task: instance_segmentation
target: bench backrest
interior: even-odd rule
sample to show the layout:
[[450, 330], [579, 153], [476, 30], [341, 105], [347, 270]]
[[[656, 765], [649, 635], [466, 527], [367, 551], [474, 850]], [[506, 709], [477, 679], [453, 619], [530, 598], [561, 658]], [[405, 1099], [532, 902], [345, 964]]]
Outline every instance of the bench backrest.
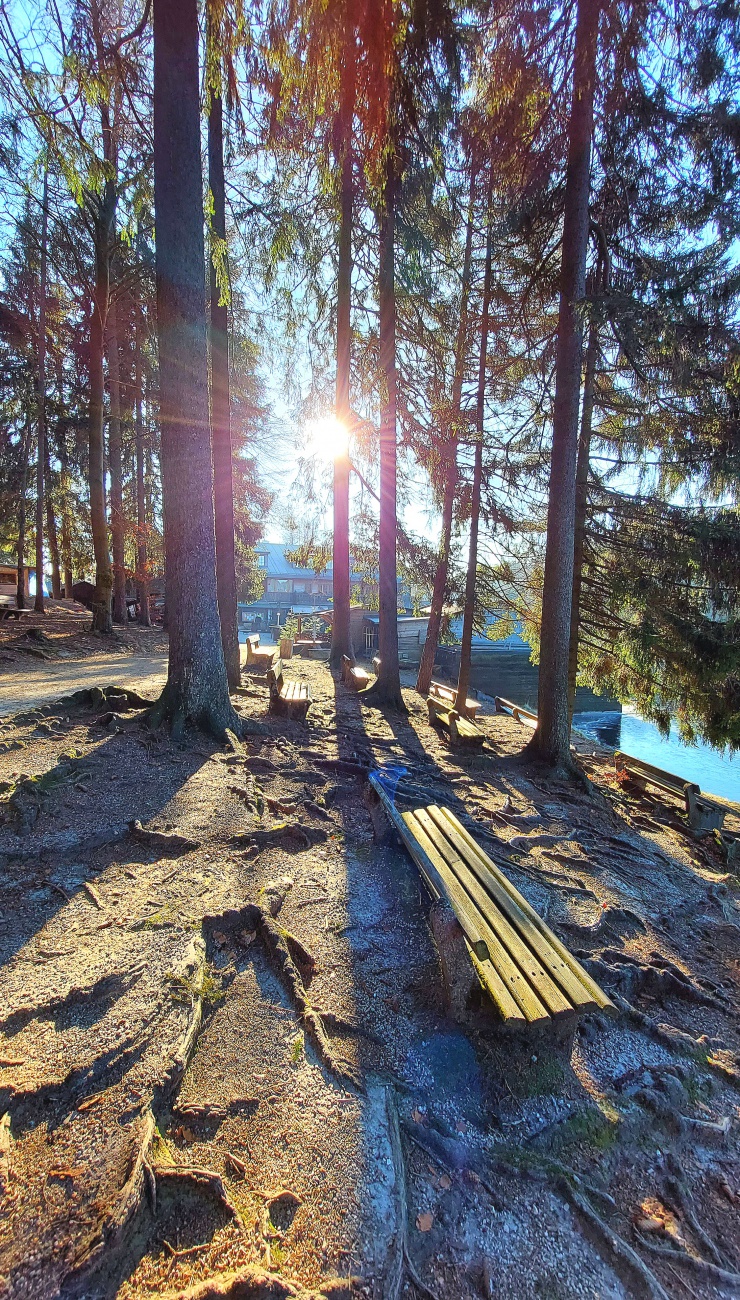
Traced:
[[279, 694], [282, 689], [284, 681], [282, 659], [278, 656], [272, 663], [268, 670], [267, 677], [271, 693]]
[[249, 646], [254, 650], [259, 648], [259, 634], [254, 634], [247, 636], [246, 641], [247, 645]]
[[616, 751], [614, 755], [615, 766], [618, 771], [626, 769], [635, 773], [650, 782], [679, 795], [687, 797], [689, 791], [695, 795], [700, 795], [700, 787], [694, 783], [620, 751]]

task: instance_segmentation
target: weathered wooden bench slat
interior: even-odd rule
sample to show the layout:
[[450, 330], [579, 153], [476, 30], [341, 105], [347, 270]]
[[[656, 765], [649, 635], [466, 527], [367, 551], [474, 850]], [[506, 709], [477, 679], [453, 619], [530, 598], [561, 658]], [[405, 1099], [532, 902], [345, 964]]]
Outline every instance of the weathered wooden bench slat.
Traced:
[[310, 690], [308, 684], [294, 679], [286, 681], [283, 676], [282, 661], [279, 657], [272, 664], [268, 670], [268, 681], [270, 692], [270, 710], [276, 712], [294, 713], [298, 716], [305, 716], [312, 701]]
[[508, 1028], [535, 1028], [551, 1023], [569, 1031], [577, 1016], [597, 1009], [609, 1015], [618, 1015], [616, 1007], [448, 808], [431, 805], [400, 814], [378, 776], [371, 774], [370, 780], [435, 899], [444, 898], [452, 908], [461, 927], [475, 973]]
[[[446, 897], [457, 912], [468, 942], [481, 960], [488, 960], [489, 950], [480, 920], [464, 889], [420, 824], [416, 813], [409, 811], [401, 815], [404, 823], [411, 832], [411, 837], [403, 837], [423, 875], [429, 876], [429, 864], [434, 868], [433, 884], [441, 897]], [[418, 855], [417, 846], [421, 847], [423, 854]]]
[[[439, 889], [439, 896], [445, 897], [452, 907], [463, 930], [471, 955], [475, 960], [479, 976], [504, 1019], [526, 1021], [537, 1017], [533, 1001], [530, 1007], [530, 1016], [525, 1015], [505, 976], [501, 974], [491, 959], [489, 942], [485, 936], [485, 925], [465, 891], [418, 821], [417, 814], [410, 811], [402, 814], [402, 822], [412, 834], [408, 837], [399, 829], [405, 844], [428, 883]], [[429, 865], [434, 871], [434, 880], [430, 882]], [[541, 1013], [544, 1018], [547, 1013], [541, 1008]]]
[[[510, 986], [528, 1019], [541, 1019], [544, 1011], [554, 1015], [572, 1013], [573, 1006], [549, 974], [542, 963], [513, 926], [500, 898], [493, 894], [499, 909], [491, 908], [489, 893], [480, 882], [476, 865], [467, 862], [465, 846], [455, 835], [454, 829], [446, 824], [442, 825], [434, 815], [439, 810], [431, 808], [417, 813], [417, 817], [432, 835], [436, 828], [437, 834], [435, 843], [440, 853], [444, 856], [491, 929], [493, 941], [489, 946], [491, 960], [496, 964], [497, 951], [505, 955], [515, 974]], [[535, 1010], [535, 1016], [530, 1015], [530, 1006]]]
[[569, 1012], [576, 1006], [588, 1010], [598, 1009], [582, 984], [539, 932], [509, 893], [503, 889], [489, 870], [487, 856], [474, 852], [459, 831], [463, 829], [449, 811], [430, 806], [430, 818], [442, 834], [452, 842], [472, 875], [469, 891], [485, 914], [492, 898], [505, 921], [502, 930], [502, 939], [552, 1014]]
[[586, 991], [587, 996], [596, 1003], [599, 1010], [611, 1016], [618, 1016], [618, 1010], [600, 987], [548, 926], [527, 900], [519, 893], [500, 869], [484, 852], [466, 829], [459, 823], [449, 809], [439, 809], [448, 819], [453, 821], [458, 832], [500, 886], [516, 904], [520, 911], [545, 940], [549, 946], [562, 960]]
[[482, 745], [485, 740], [485, 735], [474, 723], [460, 716], [454, 709], [450, 709], [447, 703], [429, 695], [427, 702], [429, 721], [434, 727], [441, 727], [449, 732], [450, 740], [453, 745], [458, 743], [467, 744]]
[[718, 829], [722, 826], [726, 811], [708, 796], [703, 794], [698, 784], [686, 780], [672, 773], [617, 750], [614, 755], [614, 760], [617, 771], [625, 773], [640, 786], [652, 785], [683, 800], [690, 826], [695, 829], [705, 831]]

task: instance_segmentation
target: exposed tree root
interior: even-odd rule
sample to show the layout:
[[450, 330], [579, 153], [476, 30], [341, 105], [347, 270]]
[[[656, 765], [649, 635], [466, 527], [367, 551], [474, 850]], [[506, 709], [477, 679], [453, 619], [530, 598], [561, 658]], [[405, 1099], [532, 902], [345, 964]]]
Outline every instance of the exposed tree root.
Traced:
[[339, 1058], [333, 1050], [320, 1013], [310, 1003], [299, 965], [306, 963], [304, 968], [312, 974], [315, 964], [313, 957], [300, 942], [277, 925], [268, 911], [256, 904], [249, 904], [239, 910], [234, 909], [223, 914], [204, 918], [204, 927], [232, 933], [238, 944], [242, 933], [258, 933], [271, 961], [287, 991], [321, 1063], [335, 1076], [361, 1091], [362, 1085], [359, 1075], [352, 1064]]
[[684, 1250], [662, 1245], [648, 1240], [640, 1234], [636, 1234], [641, 1245], [651, 1253], [675, 1264], [686, 1267], [698, 1277], [715, 1284], [735, 1295], [740, 1295], [740, 1273], [724, 1268], [691, 1255]]
[[255, 1266], [249, 1266], [236, 1272], [224, 1273], [182, 1289], [168, 1291], [161, 1294], [160, 1300], [324, 1300], [321, 1295], [312, 1291], [307, 1291], [284, 1278]]
[[645, 933], [646, 925], [637, 914], [626, 908], [609, 906], [605, 908], [594, 925], [586, 926], [567, 920], [559, 921], [559, 928], [565, 929], [572, 938], [584, 942], [599, 941], [606, 933], [621, 939], [635, 933]]
[[104, 1258], [107, 1264], [125, 1246], [127, 1233], [131, 1223], [139, 1210], [148, 1185], [147, 1172], [147, 1156], [155, 1130], [155, 1118], [150, 1108], [144, 1112], [138, 1148], [133, 1159], [130, 1172], [121, 1190], [114, 1210], [103, 1226], [100, 1235], [84, 1256], [76, 1260], [73, 1275], [76, 1286], [84, 1283]]
[[397, 1196], [397, 1229], [394, 1241], [395, 1250], [393, 1260], [386, 1276], [383, 1294], [386, 1300], [398, 1300], [402, 1293], [405, 1277], [409, 1278], [420, 1294], [431, 1300], [437, 1300], [436, 1294], [422, 1281], [410, 1257], [408, 1246], [408, 1211], [406, 1169], [400, 1131], [398, 1111], [392, 1089], [386, 1088], [386, 1106]]
[[681, 1213], [704, 1250], [718, 1267], [727, 1269], [728, 1265], [717, 1246], [704, 1229], [698, 1218], [694, 1201], [690, 1191], [683, 1178], [680, 1164], [673, 1153], [667, 1152], [666, 1161], [671, 1176], [666, 1179], [665, 1184], [667, 1193]]
[[310, 848], [327, 841], [328, 835], [325, 830], [296, 823], [283, 823], [266, 830], [256, 830], [234, 836], [232, 842], [239, 845], [253, 846], [261, 850], [277, 845], [288, 848], [297, 846], [301, 850]]
[[218, 1202], [241, 1227], [242, 1222], [238, 1211], [226, 1192], [222, 1179], [215, 1171], [187, 1165], [153, 1165], [152, 1169], [155, 1179], [159, 1183], [170, 1181], [180, 1181], [193, 1183], [199, 1190], [204, 1190]]
[[589, 973], [611, 991], [618, 991], [630, 1002], [643, 995], [656, 999], [675, 996], [695, 1004], [721, 1010], [726, 1008], [723, 1000], [703, 990], [672, 962], [657, 955], [653, 962], [643, 963], [627, 954], [607, 949], [598, 957], [588, 957], [584, 959], [584, 964]]
[[565, 1178], [558, 1180], [558, 1188], [571, 1203], [588, 1226], [597, 1242], [606, 1248], [611, 1264], [624, 1283], [631, 1296], [648, 1300], [670, 1300], [669, 1296], [658, 1279], [633, 1248], [611, 1229], [607, 1223], [600, 1217], [579, 1190]]
[[175, 832], [164, 832], [143, 827], [140, 821], [134, 819], [128, 823], [129, 832], [132, 838], [165, 854], [179, 855], [200, 849], [200, 842]]

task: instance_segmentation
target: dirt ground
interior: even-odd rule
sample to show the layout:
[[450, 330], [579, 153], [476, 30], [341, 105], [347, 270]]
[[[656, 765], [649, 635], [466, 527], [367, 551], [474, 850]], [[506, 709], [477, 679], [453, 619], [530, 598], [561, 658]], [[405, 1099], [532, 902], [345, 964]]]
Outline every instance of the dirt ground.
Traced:
[[[237, 706], [266, 729], [234, 753], [194, 733], [180, 746], [144, 727], [135, 702], [95, 695], [27, 708], [60, 682], [58, 662], [34, 661], [24, 670], [16, 658], [1, 665], [0, 802], [0, 1208], [0, 1295], [20, 1300], [205, 1295], [542, 1300], [736, 1296], [740, 1290], [740, 1184], [738, 886], [712, 842], [693, 837], [674, 806], [619, 788], [607, 752], [576, 743], [597, 792], [556, 783], [518, 758], [528, 733], [512, 719], [484, 710], [485, 752], [452, 752], [408, 684], [406, 717], [363, 706], [321, 663], [293, 660], [289, 674], [310, 682], [314, 701], [305, 724], [268, 716], [265, 677], [246, 675]], [[540, 1037], [508, 1038], [485, 1006], [464, 1025], [450, 1020], [421, 878], [400, 844], [375, 842], [363, 795], [367, 766], [397, 765], [456, 812], [473, 818], [487, 850], [623, 1009], [616, 1022], [589, 1015], [564, 1049]], [[155, 687], [163, 670], [161, 634], [134, 631], [92, 658], [110, 665], [98, 682]], [[64, 673], [88, 688], [90, 659], [71, 642]]]

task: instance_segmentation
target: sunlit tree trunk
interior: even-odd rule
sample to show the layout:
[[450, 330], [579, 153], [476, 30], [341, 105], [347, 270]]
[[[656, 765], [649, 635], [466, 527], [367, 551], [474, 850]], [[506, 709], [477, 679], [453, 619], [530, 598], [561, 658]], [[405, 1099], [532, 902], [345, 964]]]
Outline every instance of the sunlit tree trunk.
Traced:
[[212, 90], [208, 120], [208, 144], [209, 184], [213, 202], [210, 283], [211, 428], [214, 484], [217, 595], [223, 651], [229, 687], [233, 691], [240, 685], [240, 657], [237, 621], [237, 592], [235, 562], [235, 536], [230, 398], [228, 307], [218, 282], [214, 253], [221, 259], [225, 271], [225, 240], [226, 234], [223, 135], [223, 108], [221, 95]]
[[61, 599], [61, 584], [60, 561], [57, 526], [54, 501], [52, 491], [52, 480], [48, 431], [45, 440], [45, 488], [44, 495], [45, 501], [46, 527], [52, 573], [52, 595], [55, 600]]
[[19, 496], [18, 529], [16, 552], [17, 560], [17, 573], [16, 604], [19, 609], [26, 608], [26, 582], [25, 560], [26, 540], [27, 503], [26, 499], [28, 475], [29, 451], [31, 432], [30, 423], [27, 416], [21, 443], [21, 476]]
[[120, 363], [118, 341], [116, 302], [111, 300], [108, 308], [107, 325], [107, 342], [110, 409], [109, 418], [110, 517], [113, 564], [113, 603], [112, 616], [115, 623], [126, 623], [126, 611], [123, 491], [122, 443], [120, 381]]
[[590, 324], [585, 366], [581, 421], [577, 462], [574, 537], [574, 561], [568, 671], [569, 703], [569, 716], [572, 721], [575, 704], [578, 667], [582, 580], [588, 500], [588, 480], [596, 371], [598, 359], [598, 327], [593, 319]]
[[137, 546], [137, 575], [138, 621], [142, 626], [151, 627], [151, 621], [149, 608], [146, 491], [146, 455], [142, 406], [143, 406], [141, 340], [141, 305], [137, 302], [135, 316], [134, 358], [135, 372], [134, 382], [135, 390], [135, 410], [134, 414], [136, 454]]
[[473, 214], [475, 172], [471, 164], [471, 184], [461, 287], [460, 314], [456, 341], [451, 408], [451, 424], [443, 445], [444, 475], [441, 538], [438, 558], [433, 585], [430, 614], [416, 685], [417, 692], [426, 696], [431, 683], [441, 624], [448, 579], [455, 495], [458, 479], [457, 455], [461, 414], [462, 387], [465, 368], [467, 338], [468, 306], [472, 252]]
[[105, 488], [104, 421], [104, 344], [109, 298], [110, 263], [111, 245], [116, 202], [115, 191], [111, 182], [105, 182], [102, 193], [94, 199], [95, 248], [95, 277], [90, 329], [89, 471], [91, 523], [96, 574], [95, 579], [96, 590], [93, 606], [93, 630], [106, 634], [112, 632], [111, 603], [113, 580], [106, 513]]
[[41, 253], [39, 295], [37, 356], [37, 453], [36, 476], [36, 530], [35, 553], [36, 588], [34, 607], [35, 611], [44, 613], [43, 583], [44, 579], [44, 476], [46, 457], [46, 321], [48, 252], [48, 166], [44, 173], [42, 213]]
[[480, 346], [477, 387], [474, 465], [471, 501], [470, 535], [459, 671], [455, 709], [463, 714], [470, 683], [472, 640], [474, 621], [482, 474], [486, 379], [492, 270], [492, 237], [491, 224], [492, 172], [488, 188], [487, 207], [487, 229], [483, 293], [481, 311]]
[[397, 620], [397, 455], [396, 432], [397, 385], [396, 364], [395, 241], [395, 210], [397, 185], [395, 155], [391, 148], [388, 155], [380, 223], [379, 262], [380, 368], [381, 391], [380, 434], [379, 579], [379, 644], [380, 666], [376, 680], [364, 694], [374, 702], [400, 709], [404, 708], [400, 683]]
[[72, 534], [71, 483], [66, 439], [63, 434], [59, 442], [60, 465], [61, 525], [61, 544], [65, 597], [70, 600], [73, 581], [72, 552], [71, 540]]
[[539, 667], [538, 726], [531, 743], [531, 750], [557, 769], [571, 770], [568, 674], [573, 576], [576, 479], [582, 363], [582, 310], [584, 300], [589, 221], [590, 163], [600, 0], [578, 0], [573, 93], [570, 114], [562, 250], [554, 412]]
[[216, 596], [216, 553], [209, 406], [203, 198], [200, 143], [200, 95], [198, 60], [198, 0], [158, 0], [154, 8], [154, 152], [157, 306], [160, 382], [161, 457], [165, 537], [169, 655], [168, 682], [151, 718], [153, 724], [165, 716], [171, 719], [173, 734], [180, 735], [188, 718], [222, 738], [227, 727], [239, 732], [240, 724], [230, 703]]
[[[336, 418], [349, 434], [351, 419], [350, 389], [351, 339], [352, 232], [354, 191], [353, 176], [353, 126], [355, 107], [355, 30], [351, 0], [345, 0], [344, 58], [342, 62], [339, 111], [340, 219], [338, 250], [336, 371]], [[350, 471], [349, 446], [346, 451], [335, 456], [333, 488], [333, 611], [330, 667], [340, 669], [343, 656], [354, 658], [350, 620], [351, 576], [349, 530], [349, 493]]]

